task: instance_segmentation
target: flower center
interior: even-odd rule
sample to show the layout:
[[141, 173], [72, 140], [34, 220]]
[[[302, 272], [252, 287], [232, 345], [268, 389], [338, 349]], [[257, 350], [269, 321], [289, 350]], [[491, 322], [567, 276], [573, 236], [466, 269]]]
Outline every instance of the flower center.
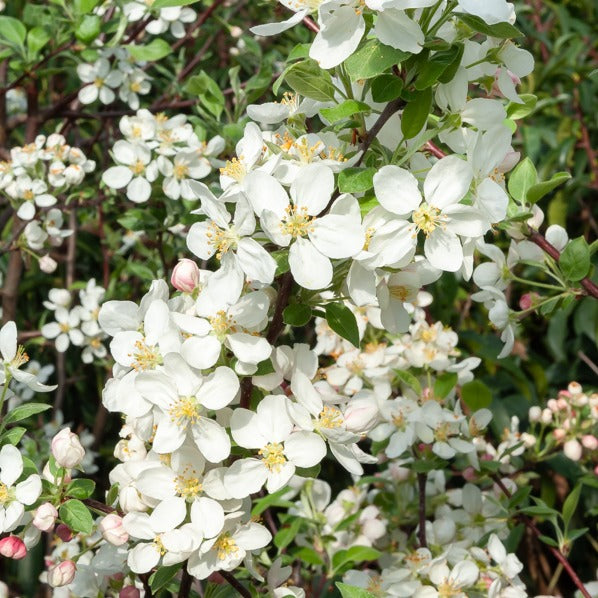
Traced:
[[139, 176], [143, 174], [145, 169], [145, 166], [142, 161], [138, 159], [136, 162], [129, 167], [134, 174], [134, 175]]
[[103, 86], [104, 84], [104, 79], [99, 77], [96, 77], [93, 84], [99, 88]]
[[391, 296], [403, 302], [407, 301], [406, 300], [409, 295], [409, 289], [402, 285], [393, 285], [388, 287], [389, 292]]
[[29, 357], [25, 350], [24, 346], [19, 345], [16, 352], [15, 356], [11, 362], [11, 365], [16, 368], [18, 368], [29, 361]]
[[136, 93], [140, 91], [141, 87], [141, 85], [139, 81], [132, 81], [129, 86], [131, 91], [134, 93]]
[[203, 488], [198, 477], [180, 475], [176, 477], [175, 486], [175, 490], [178, 495], [186, 499], [192, 499], [200, 495], [203, 490]]
[[298, 95], [288, 91], [285, 91], [282, 98], [280, 104], [289, 106], [291, 110], [296, 110], [298, 106], [299, 100]]
[[331, 429], [337, 428], [342, 426], [343, 422], [343, 416], [341, 412], [338, 408], [331, 406], [324, 406], [318, 417], [318, 421], [319, 427]]
[[219, 310], [214, 317], [208, 318], [212, 327], [214, 335], [220, 340], [223, 341], [227, 334], [236, 332], [237, 330], [234, 319], [223, 310]]
[[283, 453], [283, 445], [280, 443], [269, 443], [257, 452], [262, 456], [262, 459], [269, 471], [279, 472], [287, 461]]
[[216, 249], [216, 257], [220, 260], [223, 254], [225, 254], [231, 249], [236, 249], [240, 237], [233, 227], [226, 229], [219, 228], [217, 224], [212, 221], [209, 225], [209, 230], [205, 233], [208, 239], [208, 243]]
[[417, 231], [421, 230], [427, 236], [433, 232], [438, 226], [443, 226], [445, 219], [441, 214], [440, 209], [423, 202], [417, 210], [413, 212], [412, 219], [417, 228]]
[[365, 238], [364, 245], [362, 249], [364, 251], [368, 251], [373, 236], [375, 232], [375, 228], [373, 227], [368, 227], [365, 232]]
[[300, 207], [288, 205], [286, 209], [286, 214], [280, 224], [280, 227], [283, 234], [287, 234], [294, 238], [305, 237], [309, 232], [313, 232], [313, 227], [312, 223], [315, 218], [307, 214], [307, 207], [304, 206]]
[[456, 596], [461, 596], [462, 592], [457, 588], [453, 587], [453, 586], [449, 581], [445, 580], [440, 584], [438, 586], [438, 594], [439, 598], [450, 598]]
[[189, 172], [189, 167], [185, 164], [176, 164], [174, 167], [173, 171], [174, 177], [178, 180], [180, 180], [188, 176]]
[[190, 424], [192, 425], [198, 422], [201, 417], [201, 406], [195, 397], [179, 397], [168, 410], [171, 421], [177, 425], [178, 427], [186, 429]]
[[23, 199], [30, 201], [34, 199], [34, 194], [32, 190], [28, 189], [23, 192]]
[[233, 179], [239, 182], [244, 178], [247, 173], [245, 166], [236, 157], [231, 160], [227, 161], [224, 167], [220, 169], [220, 173]]
[[237, 553], [239, 549], [235, 541], [228, 532], [221, 535], [218, 539], [214, 545], [219, 560], [224, 560], [228, 557]]
[[400, 430], [404, 430], [405, 428], [405, 418], [403, 412], [399, 412], [399, 413], [393, 416], [392, 418], [392, 422], [395, 426], [396, 428]]
[[0, 482], [0, 504], [5, 504], [10, 501], [10, 495], [9, 488], [4, 484]]
[[150, 346], [139, 340], [135, 342], [135, 347], [136, 351], [128, 355], [134, 358], [131, 367], [137, 371], [144, 371], [149, 369], [153, 369], [157, 366], [162, 364], [162, 357], [158, 349], [154, 345]]
[[154, 538], [153, 544], [155, 548], [160, 554], [161, 556], [165, 555], [167, 551], [163, 544], [161, 539], [161, 535], [159, 535]]
[[70, 329], [70, 326], [66, 323], [63, 323], [59, 324], [60, 331], [63, 333], [68, 333]]

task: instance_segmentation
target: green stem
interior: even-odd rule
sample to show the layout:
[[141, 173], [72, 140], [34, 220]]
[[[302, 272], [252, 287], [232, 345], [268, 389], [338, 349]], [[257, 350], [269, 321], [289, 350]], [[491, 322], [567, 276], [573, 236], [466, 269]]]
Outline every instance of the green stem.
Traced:
[[529, 285], [555, 290], [563, 291], [567, 287], [553, 285], [530, 280], [523, 279], [511, 274], [510, 278], [515, 281], [520, 282], [524, 284]]

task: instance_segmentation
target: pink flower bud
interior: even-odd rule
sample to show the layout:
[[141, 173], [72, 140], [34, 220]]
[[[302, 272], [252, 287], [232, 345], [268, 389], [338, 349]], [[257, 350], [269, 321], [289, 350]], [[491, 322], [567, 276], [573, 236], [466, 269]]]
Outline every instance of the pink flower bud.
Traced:
[[568, 402], [563, 398], [558, 398], [557, 401], [557, 406], [559, 410], [566, 410], [568, 406]]
[[62, 523], [57, 526], [55, 530], [55, 534], [64, 542], [68, 542], [73, 539], [73, 535], [71, 529], [65, 524]]
[[47, 581], [50, 586], [55, 587], [61, 587], [70, 584], [74, 579], [76, 571], [76, 566], [74, 562], [70, 560], [65, 560], [49, 568]]
[[598, 449], [598, 438], [590, 434], [586, 435], [584, 435], [581, 440], [583, 446], [587, 449], [593, 451]]
[[553, 431], [553, 434], [558, 443], [565, 439], [566, 434], [565, 430], [562, 429], [562, 428], [558, 428]]
[[187, 293], [193, 292], [199, 284], [199, 269], [195, 262], [185, 258], [180, 260], [174, 268], [171, 277], [171, 283], [175, 289]]
[[65, 428], [58, 433], [53, 439], [51, 443], [51, 451], [58, 465], [70, 469], [75, 467], [81, 463], [85, 455], [85, 451], [81, 444], [77, 435], [72, 432], [69, 428]]
[[57, 263], [48, 253], [39, 259], [39, 266], [43, 273], [51, 273], [55, 271], [57, 267]]
[[119, 593], [119, 598], [140, 598], [140, 591], [136, 588], [133, 586], [126, 586], [122, 588], [122, 589]]
[[111, 544], [115, 546], [120, 546], [126, 543], [129, 539], [129, 535], [126, 531], [123, 526], [122, 518], [115, 514], [109, 514], [102, 519], [99, 525], [99, 529], [104, 539]]
[[570, 459], [574, 461], [579, 461], [581, 458], [583, 450], [581, 444], [577, 440], [573, 439], [566, 442], [563, 447], [563, 451], [566, 456]]
[[41, 531], [48, 531], [54, 526], [56, 518], [58, 517], [58, 511], [51, 503], [47, 502], [41, 505], [36, 509], [32, 524]]
[[533, 293], [526, 293], [521, 296], [519, 301], [519, 305], [522, 310], [527, 310], [531, 308], [534, 303], [535, 298]]
[[559, 409], [558, 404], [556, 399], [549, 399], [547, 402], [547, 407], [553, 412], [557, 412]]
[[0, 540], [0, 555], [16, 560], [23, 559], [27, 553], [27, 549], [23, 541], [18, 536], [9, 536]]

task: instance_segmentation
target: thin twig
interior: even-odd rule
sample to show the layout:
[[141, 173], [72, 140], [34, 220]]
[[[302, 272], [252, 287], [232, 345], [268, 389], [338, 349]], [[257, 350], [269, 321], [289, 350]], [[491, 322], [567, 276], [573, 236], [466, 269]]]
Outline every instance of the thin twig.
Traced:
[[[584, 598], [591, 598], [583, 583], [572, 567], [567, 558], [563, 555], [561, 551], [556, 548], [549, 545], [546, 545], [548, 549], [567, 572], [573, 582]], [[532, 519], [522, 514], [518, 517], [524, 524], [538, 539], [542, 534]], [[502, 481], [499, 475], [494, 474], [491, 477], [506, 497], [510, 499], [512, 494]]]
[[245, 598], [251, 598], [251, 594], [249, 590], [248, 590], [229, 572], [222, 570], [218, 572], [239, 594]]
[[189, 573], [187, 568], [183, 567], [181, 580], [179, 588], [178, 598], [188, 598], [190, 593], [193, 579]]
[[427, 548], [426, 527], [426, 491], [427, 473], [422, 472], [417, 473], [419, 504], [418, 511], [419, 518], [418, 535], [419, 543], [421, 548]]

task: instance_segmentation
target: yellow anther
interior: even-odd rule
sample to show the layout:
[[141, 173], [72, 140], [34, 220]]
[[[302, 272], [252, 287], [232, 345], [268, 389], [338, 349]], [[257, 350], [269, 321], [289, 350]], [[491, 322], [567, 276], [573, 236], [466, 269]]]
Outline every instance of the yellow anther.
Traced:
[[287, 461], [283, 453], [283, 445], [280, 443], [270, 443], [258, 451], [258, 452], [269, 471], [279, 472]]
[[201, 417], [201, 406], [195, 397], [179, 397], [169, 409], [168, 411], [171, 421], [181, 428], [185, 429], [190, 425], [197, 423]]
[[343, 416], [340, 410], [336, 407], [326, 405], [320, 413], [318, 417], [318, 427], [330, 429], [341, 427], [343, 423]]
[[304, 237], [314, 230], [312, 222], [315, 218], [309, 215], [305, 206], [300, 207], [288, 205], [286, 209], [286, 213], [280, 224], [280, 227], [283, 234], [287, 234], [293, 237], [293, 238]]
[[427, 236], [433, 232], [439, 226], [444, 227], [445, 223], [445, 218], [441, 213], [439, 208], [430, 205], [425, 202], [424, 201], [417, 210], [413, 212], [413, 221], [416, 226], [418, 231], [421, 230]]
[[230, 533], [226, 532], [220, 536], [214, 545], [219, 560], [224, 560], [228, 557], [232, 555], [237, 555], [239, 548], [236, 542], [230, 535]]

